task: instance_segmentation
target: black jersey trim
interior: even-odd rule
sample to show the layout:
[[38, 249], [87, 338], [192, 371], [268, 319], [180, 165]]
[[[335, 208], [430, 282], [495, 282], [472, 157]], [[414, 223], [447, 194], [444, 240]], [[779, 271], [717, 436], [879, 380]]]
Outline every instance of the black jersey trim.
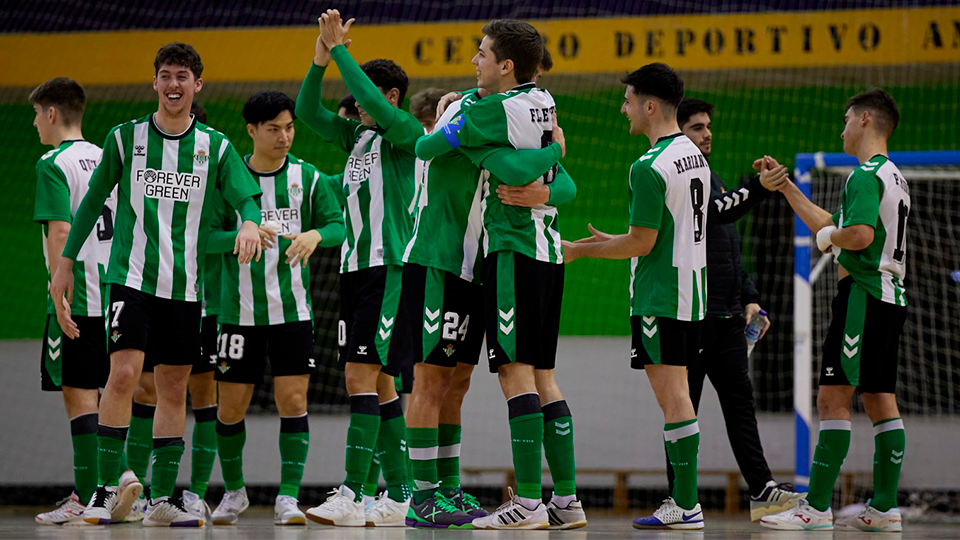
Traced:
[[259, 177], [272, 177], [276, 176], [286, 169], [289, 164], [289, 155], [285, 157], [283, 164], [279, 167], [271, 171], [261, 172], [255, 170], [250, 166], [249, 161], [250, 155], [248, 155], [243, 158], [244, 163], [252, 175]]
[[184, 132], [175, 135], [164, 132], [156, 123], [154, 119], [155, 113], [149, 115], [149, 123], [152, 130], [164, 139], [173, 140], [180, 140], [188, 136], [195, 130], [197, 122], [196, 117], [191, 113], [191, 124]]
[[657, 139], [656, 144], [658, 144], [663, 141], [675, 138], [683, 135], [683, 133], [682, 132], [678, 132], [671, 135], [664, 136]]

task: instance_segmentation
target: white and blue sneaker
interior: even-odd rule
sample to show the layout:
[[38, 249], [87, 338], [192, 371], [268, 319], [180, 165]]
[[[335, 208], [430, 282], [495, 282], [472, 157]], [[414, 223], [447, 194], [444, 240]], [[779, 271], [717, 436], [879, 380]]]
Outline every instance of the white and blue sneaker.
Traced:
[[801, 499], [796, 506], [780, 513], [760, 518], [760, 524], [767, 528], [778, 530], [834, 530], [833, 515], [831, 509], [821, 512], [812, 507], [805, 499]]
[[637, 529], [679, 529], [683, 530], [702, 529], [704, 525], [703, 514], [699, 503], [689, 510], [683, 509], [676, 504], [673, 498], [669, 497], [663, 503], [652, 515], [633, 520], [633, 527]]

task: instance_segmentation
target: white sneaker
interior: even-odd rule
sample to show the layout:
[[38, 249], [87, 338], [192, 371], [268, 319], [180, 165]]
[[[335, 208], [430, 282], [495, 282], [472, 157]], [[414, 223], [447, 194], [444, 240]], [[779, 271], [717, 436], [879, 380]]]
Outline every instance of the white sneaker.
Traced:
[[867, 506], [855, 516], [844, 519], [838, 519], [836, 523], [839, 529], [858, 530], [869, 532], [902, 532], [902, 520], [899, 508], [894, 507], [886, 512], [881, 512], [869, 505], [869, 500]]
[[212, 513], [211, 518], [213, 525], [232, 525], [236, 523], [240, 514], [249, 507], [249, 501], [245, 487], [238, 490], [227, 490], [215, 510]]
[[549, 522], [549, 530], [561, 530], [581, 528], [587, 525], [587, 520], [580, 501], [576, 500], [571, 501], [566, 507], [560, 507], [556, 502], [556, 495], [554, 495], [550, 502], [546, 506]]
[[668, 497], [658, 509], [652, 515], [633, 520], [633, 527], [637, 529], [676, 529], [685, 530], [702, 529], [704, 525], [703, 514], [699, 503], [689, 510], [684, 509], [677, 505], [673, 497]]
[[94, 525], [103, 525], [110, 524], [112, 520], [111, 516], [117, 506], [119, 498], [117, 494], [117, 488], [110, 486], [98, 486], [83, 513], [83, 522]]
[[401, 503], [393, 500], [388, 496], [388, 492], [385, 491], [376, 497], [375, 503], [365, 510], [365, 523], [366, 527], [406, 527], [405, 520], [410, 507], [410, 498]]
[[143, 520], [146, 508], [149, 503], [148, 499], [141, 495], [133, 504], [129, 513], [123, 522], [129, 523], [134, 522], [138, 522]]
[[36, 522], [43, 525], [55, 525], [82, 524], [85, 506], [80, 503], [77, 493], [74, 490], [71, 495], [57, 503], [57, 508], [48, 512], [38, 514], [35, 518]]
[[196, 528], [203, 527], [204, 519], [199, 519], [185, 509], [181, 500], [169, 497], [165, 497], [158, 500], [151, 499], [144, 515], [143, 526], [148, 527], [192, 527]]
[[364, 506], [365, 512], [369, 510], [377, 500], [377, 497], [363, 494], [361, 501]]
[[111, 522], [115, 523], [124, 522], [126, 518], [130, 513], [133, 505], [138, 499], [143, 491], [143, 485], [133, 471], [128, 469], [121, 474], [119, 481], [117, 504], [111, 514]]
[[547, 529], [549, 525], [549, 518], [546, 507], [541, 501], [535, 510], [528, 509], [521, 504], [519, 499], [509, 486], [508, 491], [510, 500], [506, 502], [490, 515], [474, 519], [472, 524], [475, 529], [503, 529], [532, 530]]
[[298, 507], [298, 500], [294, 497], [283, 495], [279, 495], [276, 500], [274, 511], [274, 525], [306, 525], [306, 518], [304, 514]]
[[794, 507], [799, 500], [806, 496], [806, 493], [793, 492], [794, 488], [792, 484], [778, 484], [771, 479], [766, 485], [763, 491], [756, 497], [750, 496], [750, 510], [751, 520], [755, 522], [759, 521], [762, 517], [778, 513]]
[[326, 501], [319, 506], [309, 509], [306, 513], [307, 519], [326, 525], [346, 527], [363, 527], [366, 523], [363, 503], [354, 501], [355, 495], [351, 489], [343, 485], [331, 491]]
[[834, 530], [832, 509], [821, 512], [811, 507], [805, 499], [801, 499], [795, 507], [773, 515], [760, 518], [760, 524], [765, 527], [778, 530]]
[[210, 511], [208, 506], [204, 499], [200, 499], [199, 495], [188, 490], [184, 490], [182, 496], [182, 500], [185, 510], [192, 515], [201, 520], [206, 520], [207, 515]]

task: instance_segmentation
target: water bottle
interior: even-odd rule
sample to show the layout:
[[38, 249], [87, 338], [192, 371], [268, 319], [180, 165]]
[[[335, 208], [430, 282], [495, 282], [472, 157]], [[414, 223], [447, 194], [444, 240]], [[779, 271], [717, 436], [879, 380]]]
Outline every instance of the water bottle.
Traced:
[[752, 354], [755, 344], [759, 340], [761, 333], [767, 322], [767, 312], [764, 310], [760, 310], [758, 314], [754, 316], [746, 327], [745, 332], [747, 347], [747, 353], [748, 357]]

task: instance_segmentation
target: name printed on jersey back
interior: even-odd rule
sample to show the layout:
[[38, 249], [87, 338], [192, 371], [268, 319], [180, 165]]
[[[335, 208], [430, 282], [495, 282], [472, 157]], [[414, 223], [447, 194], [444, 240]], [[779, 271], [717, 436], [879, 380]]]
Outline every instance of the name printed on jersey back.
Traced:
[[201, 176], [191, 173], [182, 173], [174, 171], [167, 171], [148, 168], [135, 170], [135, 181], [144, 183], [144, 196], [156, 199], [164, 199], [189, 203], [191, 191], [195, 189], [201, 189], [203, 184]]
[[371, 151], [366, 153], [361, 157], [349, 156], [346, 169], [346, 177], [349, 182], [361, 182], [367, 179], [370, 175], [374, 166], [379, 159], [380, 155], [379, 151]]
[[697, 168], [704, 168], [708, 167], [705, 157], [702, 154], [698, 153], [693, 155], [685, 156], [674, 161], [675, 166], [678, 174], [682, 173], [689, 170]]
[[87, 159], [78, 159], [77, 162], [83, 171], [92, 173], [95, 170], [99, 163], [99, 160]]
[[534, 123], [543, 124], [552, 124], [552, 120], [556, 110], [555, 105], [548, 108], [530, 108], [530, 121]]

